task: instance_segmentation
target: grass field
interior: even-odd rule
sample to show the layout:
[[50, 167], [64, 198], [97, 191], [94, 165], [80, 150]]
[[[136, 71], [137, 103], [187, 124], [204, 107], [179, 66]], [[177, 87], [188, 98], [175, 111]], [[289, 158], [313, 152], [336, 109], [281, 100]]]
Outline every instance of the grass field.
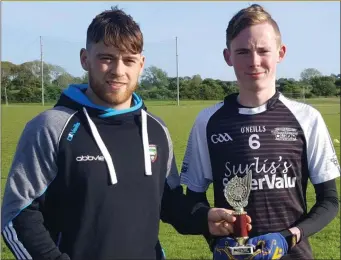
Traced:
[[[172, 137], [174, 145], [178, 168], [180, 169], [180, 165], [185, 151], [188, 135], [196, 116], [202, 109], [216, 102], [214, 101], [190, 101], [182, 102], [179, 107], [175, 106], [175, 102], [146, 102], [149, 111], [159, 116], [166, 122]], [[2, 195], [6, 179], [16, 146], [20, 134], [27, 121], [31, 119], [40, 112], [50, 107], [48, 106], [43, 107], [38, 104], [31, 104], [27, 105], [18, 105], [2, 106], [1, 143], [1, 149]], [[161, 223], [160, 238], [168, 259], [212, 259], [205, 240], [200, 236], [184, 236], [177, 234], [175, 230], [169, 225]], [[340, 211], [338, 215], [325, 229], [311, 237], [311, 241], [314, 253], [315, 259], [340, 259]], [[332, 139], [336, 139], [340, 140], [340, 99], [315, 99], [306, 101], [311, 104], [321, 112], [328, 126]], [[311, 185], [308, 186], [307, 199], [309, 208], [315, 203], [315, 196]], [[13, 257], [2, 240], [2, 259], [13, 259]], [[340, 162], [340, 148], [339, 144], [334, 144], [338, 154], [338, 158]], [[208, 195], [211, 204], [213, 200], [213, 194], [210, 188]], [[338, 191], [340, 197], [340, 181], [338, 178]]]

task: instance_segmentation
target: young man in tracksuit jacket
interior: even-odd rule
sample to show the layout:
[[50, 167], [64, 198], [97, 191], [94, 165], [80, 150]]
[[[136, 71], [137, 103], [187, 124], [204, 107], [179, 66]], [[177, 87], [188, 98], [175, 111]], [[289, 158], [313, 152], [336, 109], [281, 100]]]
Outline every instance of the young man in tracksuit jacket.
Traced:
[[38, 115], [27, 124], [20, 138], [8, 178], [3, 200], [1, 224], [2, 235], [7, 245], [17, 259], [70, 259], [74, 260], [93, 259], [159, 259], [163, 257], [162, 250], [158, 237], [160, 219], [173, 225], [177, 231], [183, 234], [228, 234], [231, 230], [233, 218], [227, 214], [225, 209], [210, 209], [206, 206], [191, 204], [185, 199], [176, 167], [171, 139], [167, 128], [161, 120], [147, 111], [141, 98], [134, 92], [137, 86], [137, 80], [143, 67], [144, 59], [141, 53], [143, 44], [142, 35], [137, 24], [121, 10], [114, 9], [102, 13], [95, 18], [88, 29], [87, 40], [87, 48], [81, 51], [81, 61], [83, 68], [89, 72], [89, 84], [79, 85], [70, 85], [62, 94], [54, 107]]

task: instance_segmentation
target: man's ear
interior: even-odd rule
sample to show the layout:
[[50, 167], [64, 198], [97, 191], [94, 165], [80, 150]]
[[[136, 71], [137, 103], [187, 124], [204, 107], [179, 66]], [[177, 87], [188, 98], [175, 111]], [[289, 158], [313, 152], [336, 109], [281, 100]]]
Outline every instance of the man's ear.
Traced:
[[231, 58], [231, 54], [229, 49], [227, 48], [226, 47], [223, 51], [223, 54], [225, 61], [228, 65], [228, 66], [232, 66]]
[[143, 72], [145, 63], [145, 56], [141, 55], [140, 62], [140, 70], [139, 75], [141, 76]]
[[278, 63], [280, 63], [284, 58], [286, 54], [286, 47], [283, 43], [279, 49], [279, 54]]
[[86, 71], [88, 71], [89, 67], [88, 66], [88, 51], [84, 48], [82, 48], [80, 52], [80, 60], [82, 68]]

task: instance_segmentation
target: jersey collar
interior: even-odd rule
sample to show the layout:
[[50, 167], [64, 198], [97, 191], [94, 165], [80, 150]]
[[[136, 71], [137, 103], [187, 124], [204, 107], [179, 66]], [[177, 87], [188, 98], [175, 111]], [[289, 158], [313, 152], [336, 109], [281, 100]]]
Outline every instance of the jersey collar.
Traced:
[[280, 94], [280, 92], [276, 90], [275, 94], [268, 100], [265, 104], [258, 107], [247, 107], [240, 104], [237, 102], [238, 93], [235, 93], [225, 97], [224, 102], [224, 107], [226, 107], [230, 112], [233, 111], [239, 114], [248, 115], [253, 115], [257, 114], [262, 113], [268, 110], [272, 110], [275, 106], [276, 103], [279, 98]]

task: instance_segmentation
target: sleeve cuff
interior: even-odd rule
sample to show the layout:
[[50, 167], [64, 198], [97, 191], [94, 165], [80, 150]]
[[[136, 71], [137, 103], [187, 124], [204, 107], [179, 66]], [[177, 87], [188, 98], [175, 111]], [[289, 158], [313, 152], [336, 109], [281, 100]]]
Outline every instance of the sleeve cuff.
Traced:
[[208, 213], [210, 209], [210, 207], [209, 207], [203, 203], [197, 203], [193, 208], [193, 209], [191, 213], [193, 221], [194, 230], [196, 230], [196, 233], [205, 235], [208, 234], [209, 234], [208, 219]]

